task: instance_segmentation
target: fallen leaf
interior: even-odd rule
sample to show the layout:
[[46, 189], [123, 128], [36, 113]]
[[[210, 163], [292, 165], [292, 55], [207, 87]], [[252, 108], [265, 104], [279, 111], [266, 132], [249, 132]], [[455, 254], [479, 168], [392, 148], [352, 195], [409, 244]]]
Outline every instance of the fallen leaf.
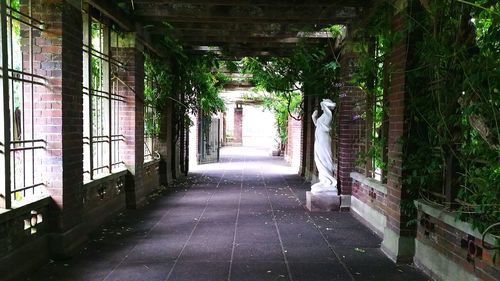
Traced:
[[358, 252], [364, 253], [367, 252], [363, 249], [355, 247], [357, 248], [353, 249]]

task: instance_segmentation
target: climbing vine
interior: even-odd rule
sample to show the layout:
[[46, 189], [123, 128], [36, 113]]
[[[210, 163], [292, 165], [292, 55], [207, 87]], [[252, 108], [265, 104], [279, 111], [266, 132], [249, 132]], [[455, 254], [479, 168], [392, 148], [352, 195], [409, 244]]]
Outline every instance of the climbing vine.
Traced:
[[361, 88], [364, 94], [361, 98], [362, 102], [356, 101], [363, 106], [358, 117], [364, 121], [365, 125], [363, 135], [365, 139], [358, 141], [370, 144], [365, 148], [358, 152], [357, 166], [365, 167], [369, 163], [372, 170], [370, 176], [376, 177], [379, 172], [382, 175], [378, 179], [385, 183], [385, 176], [387, 172], [387, 138], [388, 130], [387, 97], [389, 89], [390, 77], [389, 61], [390, 51], [394, 43], [401, 39], [402, 32], [393, 32], [391, 26], [391, 16], [394, 11], [388, 2], [379, 6], [374, 17], [361, 29], [356, 30], [348, 43], [356, 54], [358, 59], [358, 66], [351, 82]]
[[[312, 45], [301, 42], [297, 47], [291, 57], [251, 58], [246, 58], [241, 61], [242, 67], [241, 72], [244, 74], [251, 74], [251, 82], [254, 84], [257, 91], [264, 91], [272, 95], [256, 97], [263, 102], [264, 106], [268, 108], [274, 112], [279, 135], [282, 147], [286, 142], [287, 136], [288, 116], [300, 120], [302, 113], [301, 106], [304, 95], [311, 96], [328, 97], [334, 99], [337, 95], [332, 95], [335, 89], [334, 85], [338, 78], [338, 68], [339, 64], [337, 60], [336, 54], [331, 51], [331, 41], [324, 45]], [[338, 28], [335, 26], [331, 28], [331, 32], [337, 35]]]
[[[459, 218], [470, 222], [481, 231], [491, 224], [500, 221], [500, 145], [500, 26], [500, 4], [495, 1], [420, 0], [407, 2], [409, 6], [405, 15], [405, 27], [398, 32], [392, 31], [392, 18], [396, 8], [389, 1], [380, 5], [369, 22], [354, 34], [351, 46], [358, 55], [357, 71], [353, 82], [364, 90], [367, 100], [375, 101], [387, 91], [393, 71], [389, 58], [393, 45], [403, 39], [403, 34], [408, 34], [408, 62], [406, 74], [406, 133], [398, 142], [404, 146], [402, 210], [410, 219], [416, 217], [413, 200], [419, 198], [432, 204], [456, 213]], [[375, 128], [385, 119], [386, 104], [382, 102], [380, 109], [372, 109]], [[385, 141], [377, 143], [377, 134], [372, 134], [373, 149], [370, 156], [382, 160], [378, 151], [385, 145]]]
[[[422, 5], [414, 8], [409, 25], [415, 43], [410, 61], [412, 66], [408, 74], [408, 91], [410, 103], [408, 109], [408, 115], [411, 129], [405, 140], [408, 149], [407, 153], [406, 184], [419, 190], [419, 195], [458, 212], [461, 218], [469, 221], [482, 232], [489, 224], [500, 221], [500, 207], [498, 200], [500, 193], [500, 46], [498, 39], [500, 35], [500, 4], [493, 1], [450, 1], [420, 1]], [[447, 204], [438, 198], [432, 198], [443, 187], [448, 186], [447, 199], [453, 200]]]
[[168, 36], [164, 38], [164, 45], [170, 51], [169, 56], [161, 58], [151, 53], [145, 53], [145, 74], [146, 78], [145, 91], [145, 103], [153, 106], [159, 111], [165, 110], [168, 103], [171, 102], [173, 112], [172, 116], [178, 119], [174, 123], [177, 127], [175, 131], [178, 137], [181, 124], [191, 125], [191, 121], [188, 114], [200, 114], [204, 118], [210, 118], [211, 115], [224, 110], [224, 101], [219, 97], [219, 93], [227, 79], [224, 74], [220, 71], [220, 67], [217, 57], [210, 54], [195, 56], [188, 56], [177, 41]]

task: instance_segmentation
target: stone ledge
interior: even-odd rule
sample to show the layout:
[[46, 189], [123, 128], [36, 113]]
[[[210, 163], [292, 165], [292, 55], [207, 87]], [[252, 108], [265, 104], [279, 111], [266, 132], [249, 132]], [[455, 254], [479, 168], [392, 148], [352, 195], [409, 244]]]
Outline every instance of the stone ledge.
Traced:
[[[461, 231], [468, 234], [480, 239], [482, 238], [482, 234], [478, 231], [474, 229], [471, 224], [460, 220], [456, 218], [448, 212], [444, 210], [441, 210], [421, 201], [423, 200], [415, 200], [414, 203], [418, 210], [423, 212]], [[487, 234], [485, 238], [486, 242], [492, 245], [496, 245], [496, 240], [491, 234]]]
[[438, 251], [422, 242], [415, 240], [415, 254], [414, 261], [415, 265], [435, 280], [473, 281], [479, 281], [480, 279], [466, 271], [466, 270]]
[[383, 237], [384, 233], [384, 229], [386, 228], [386, 220], [387, 220], [385, 215], [377, 211], [367, 204], [363, 202], [354, 196], [351, 196], [351, 204], [350, 208], [354, 214], [363, 219], [364, 224], [366, 225], [380, 237]]
[[99, 185], [105, 182], [110, 181], [111, 181], [127, 174], [128, 172], [129, 171], [125, 168], [122, 170], [120, 170], [111, 174], [106, 174], [108, 175], [103, 176], [87, 182], [84, 182], [83, 187], [83, 188], [87, 188]]
[[384, 194], [387, 194], [387, 187], [383, 184], [371, 178], [365, 176], [357, 172], [352, 172], [351, 171], [350, 176], [353, 180], [355, 180], [380, 192]]
[[29, 202], [22, 206], [10, 209], [0, 209], [0, 224], [20, 216], [20, 215], [24, 215], [31, 212], [31, 210], [40, 208], [41, 207], [47, 206], [51, 203], [51, 199], [52, 200], [50, 196], [46, 196], [41, 198], [34, 201]]
[[154, 158], [144, 162], [144, 168], [150, 167], [151, 166], [158, 165], [160, 163], [160, 159], [158, 158]]

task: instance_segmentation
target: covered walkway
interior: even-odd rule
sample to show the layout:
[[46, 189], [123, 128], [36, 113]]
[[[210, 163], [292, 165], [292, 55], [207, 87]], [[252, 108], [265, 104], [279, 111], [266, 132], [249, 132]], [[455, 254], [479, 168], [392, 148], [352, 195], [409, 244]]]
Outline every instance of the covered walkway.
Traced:
[[429, 280], [422, 273], [410, 266], [393, 264], [380, 250], [381, 239], [360, 223], [349, 213], [310, 213], [304, 207], [305, 193], [310, 184], [294, 174], [281, 158], [267, 156], [267, 151], [254, 148], [229, 147], [222, 150], [221, 163], [200, 166], [189, 176], [185, 186], [181, 185], [168, 192], [153, 195], [146, 208], [127, 211], [92, 235], [89, 243], [73, 259], [62, 261], [52, 261], [34, 274], [28, 280], [229, 280], [315, 280]]

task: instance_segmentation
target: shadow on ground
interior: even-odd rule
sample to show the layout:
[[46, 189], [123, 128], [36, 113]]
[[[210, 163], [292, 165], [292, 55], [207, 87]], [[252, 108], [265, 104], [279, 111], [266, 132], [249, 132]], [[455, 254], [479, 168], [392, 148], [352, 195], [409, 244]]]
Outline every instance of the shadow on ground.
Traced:
[[348, 213], [308, 213], [304, 207], [305, 193], [310, 185], [291, 172], [282, 159], [267, 156], [264, 150], [247, 148], [231, 147], [222, 150], [221, 163], [202, 165], [192, 172], [185, 182], [177, 184], [174, 189], [160, 191], [152, 195], [147, 206], [138, 210], [127, 210], [92, 234], [88, 242], [76, 256], [66, 261], [52, 261], [25, 280], [138, 280], [142, 281], [149, 280], [233, 280], [237, 281], [284, 280], [304, 281], [341, 280], [394, 280], [417, 281], [430, 279], [410, 265], [396, 265], [383, 255], [380, 249], [381, 240]]

